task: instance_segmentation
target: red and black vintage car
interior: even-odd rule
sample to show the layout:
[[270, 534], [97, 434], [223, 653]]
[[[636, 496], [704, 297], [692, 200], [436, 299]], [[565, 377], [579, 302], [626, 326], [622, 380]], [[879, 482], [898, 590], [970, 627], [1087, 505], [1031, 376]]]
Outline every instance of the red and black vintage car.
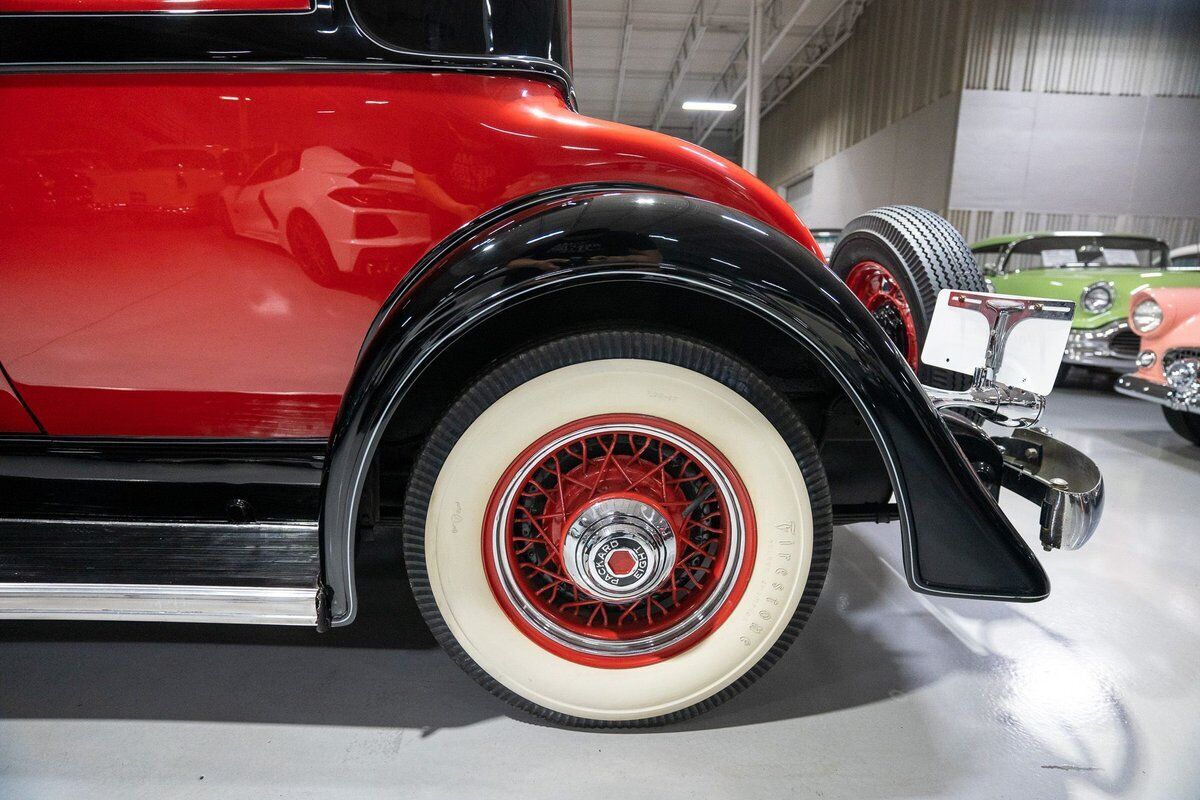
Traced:
[[[1005, 378], [1005, 340], [1020, 321], [1055, 312], [1038, 302], [989, 297], [962, 238], [941, 218], [910, 206], [880, 209], [849, 225], [829, 262], [782, 198], [737, 166], [684, 141], [579, 115], [571, 92], [567, 0], [0, 0], [0, 618], [151, 620], [345, 626], [356, 619], [355, 554], [360, 538], [396, 532], [414, 595], [433, 633], [465, 671], [519, 708], [582, 726], [661, 723], [699, 713], [744, 688], [780, 657], [813, 611], [826, 573], [836, 522], [899, 520], [907, 580], [916, 592], [1031, 602], [1048, 594], [1046, 573], [995, 501], [1002, 484], [1042, 505], [1042, 544], [1077, 548], [1098, 521], [1103, 486], [1091, 462], [1035, 427], [1043, 397]], [[983, 338], [973, 379], [917, 360], [941, 289], [942, 303], [978, 316]], [[986, 421], [1013, 426], [1012, 436], [988, 436]]]

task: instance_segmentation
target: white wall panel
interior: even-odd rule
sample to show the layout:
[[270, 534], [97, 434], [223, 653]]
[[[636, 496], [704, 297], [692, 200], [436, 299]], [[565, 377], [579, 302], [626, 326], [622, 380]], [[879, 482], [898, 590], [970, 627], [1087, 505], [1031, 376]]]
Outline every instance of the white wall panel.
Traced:
[[1137, 167], [1137, 152], [1144, 124], [1146, 98], [1050, 94], [1036, 94], [1037, 104], [1022, 202], [1016, 208], [1050, 209], [1063, 213], [1121, 213], [1130, 211], [1130, 195]]
[[1003, 207], [1024, 194], [1036, 114], [1037, 96], [1029, 93], [966, 91], [961, 97], [950, 200], [951, 205], [972, 208]]
[[1147, 110], [1130, 205], [1137, 213], [1161, 215], [1182, 214], [1200, 217], [1200, 98], [1147, 98]]
[[957, 116], [957, 95], [949, 95], [820, 163], [813, 169], [813, 189], [805, 222], [815, 227], [840, 227], [854, 217], [874, 207], [894, 203], [906, 203], [939, 210], [946, 208]]
[[892, 183], [887, 202], [908, 203], [940, 211], [947, 209], [959, 112], [960, 93], [945, 96], [912, 114], [894, 126], [897, 136]]
[[1133, 97], [967, 90], [962, 94], [949, 206], [966, 214], [971, 236], [1010, 232], [1003, 225], [1016, 225], [1012, 230], [1034, 227], [1094, 227], [1190, 237], [1200, 220], [1200, 98]]

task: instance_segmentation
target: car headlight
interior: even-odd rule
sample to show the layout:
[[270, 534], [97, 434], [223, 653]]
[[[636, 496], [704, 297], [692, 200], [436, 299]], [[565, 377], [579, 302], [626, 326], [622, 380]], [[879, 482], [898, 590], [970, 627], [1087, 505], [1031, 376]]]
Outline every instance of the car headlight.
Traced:
[[1114, 295], [1111, 286], [1106, 282], [1099, 282], [1089, 285], [1084, 291], [1082, 297], [1082, 304], [1087, 311], [1094, 314], [1102, 313], [1109, 310], [1113, 306]]
[[1163, 312], [1159, 304], [1154, 299], [1146, 299], [1136, 305], [1131, 315], [1131, 325], [1139, 333], [1149, 333], [1157, 329], [1163, 321]]

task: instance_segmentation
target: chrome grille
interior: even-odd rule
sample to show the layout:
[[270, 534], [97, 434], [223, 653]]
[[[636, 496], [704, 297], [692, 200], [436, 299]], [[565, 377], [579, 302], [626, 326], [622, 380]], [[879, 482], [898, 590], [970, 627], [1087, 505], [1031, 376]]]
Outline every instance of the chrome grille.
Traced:
[[1200, 348], [1176, 348], [1167, 351], [1162, 360], [1163, 367], [1164, 371], [1177, 361], [1190, 358], [1200, 360]]
[[1128, 357], [1132, 358], [1137, 356], [1141, 349], [1141, 340], [1140, 336], [1129, 330], [1122, 330], [1114, 334], [1110, 342], [1110, 347], [1113, 353], [1119, 356]]

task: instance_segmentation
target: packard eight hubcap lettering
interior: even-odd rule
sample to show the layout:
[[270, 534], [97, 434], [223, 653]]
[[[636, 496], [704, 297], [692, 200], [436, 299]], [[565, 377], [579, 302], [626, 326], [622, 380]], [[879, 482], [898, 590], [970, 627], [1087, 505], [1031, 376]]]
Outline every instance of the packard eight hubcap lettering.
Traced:
[[651, 504], [630, 498], [612, 497], [599, 500], [584, 508], [567, 529], [563, 544], [564, 567], [579, 587], [597, 599], [621, 603], [637, 599], [653, 592], [669, 577], [676, 558], [675, 534], [665, 516]]

